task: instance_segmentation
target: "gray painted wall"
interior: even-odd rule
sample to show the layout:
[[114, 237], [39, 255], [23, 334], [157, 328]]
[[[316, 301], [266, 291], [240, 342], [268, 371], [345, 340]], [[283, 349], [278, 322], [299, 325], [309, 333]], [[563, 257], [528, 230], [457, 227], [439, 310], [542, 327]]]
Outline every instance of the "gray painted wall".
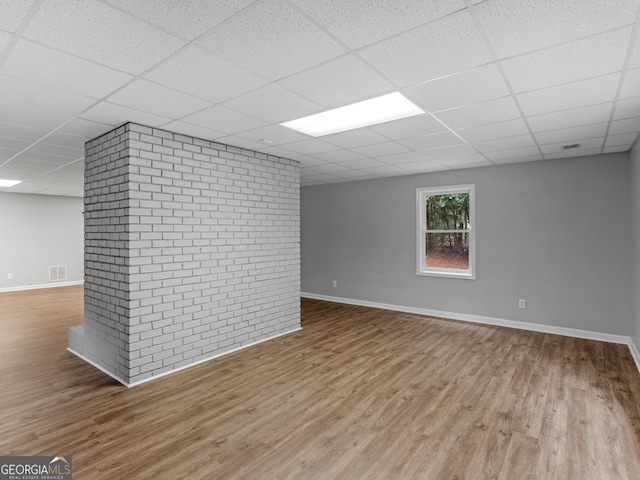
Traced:
[[[83, 281], [83, 199], [71, 197], [6, 193], [2, 192], [0, 198], [0, 289], [23, 287], [31, 285], [52, 285], [56, 282], [49, 282], [49, 265], [67, 265], [67, 281]], [[8, 274], [12, 274], [14, 279], [8, 280]]]
[[[629, 155], [624, 153], [432, 173], [383, 179], [304, 187], [301, 198], [302, 292], [393, 304], [623, 335], [629, 335], [631, 312], [631, 267], [629, 259], [631, 249]], [[477, 280], [451, 279], [415, 275], [415, 191], [417, 187], [461, 184], [475, 183], [477, 224]], [[518, 297], [526, 300], [527, 309], [518, 309]], [[339, 283], [336, 289], [331, 286], [334, 279]]]
[[631, 153], [632, 214], [633, 222], [632, 253], [633, 277], [632, 288], [633, 310], [633, 318], [631, 328], [631, 334], [636, 347], [640, 349], [640, 143], [637, 143]]

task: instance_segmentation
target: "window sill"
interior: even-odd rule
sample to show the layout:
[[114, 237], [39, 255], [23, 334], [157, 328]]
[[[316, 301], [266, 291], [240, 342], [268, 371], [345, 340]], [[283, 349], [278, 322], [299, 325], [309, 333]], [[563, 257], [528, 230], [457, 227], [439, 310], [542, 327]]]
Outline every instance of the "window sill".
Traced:
[[445, 278], [463, 279], [470, 280], [475, 280], [476, 278], [475, 273], [468, 271], [453, 270], [435, 269], [431, 269], [427, 270], [420, 270], [415, 273], [419, 276], [427, 276]]

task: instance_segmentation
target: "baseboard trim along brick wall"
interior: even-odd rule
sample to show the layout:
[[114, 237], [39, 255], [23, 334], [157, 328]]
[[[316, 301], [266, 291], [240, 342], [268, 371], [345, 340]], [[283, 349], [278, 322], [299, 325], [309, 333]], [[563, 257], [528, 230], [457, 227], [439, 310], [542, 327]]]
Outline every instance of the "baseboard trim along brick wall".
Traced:
[[300, 199], [299, 162], [255, 152], [128, 122], [85, 145], [85, 324], [69, 330], [69, 349], [126, 385], [132, 385], [300, 328]]

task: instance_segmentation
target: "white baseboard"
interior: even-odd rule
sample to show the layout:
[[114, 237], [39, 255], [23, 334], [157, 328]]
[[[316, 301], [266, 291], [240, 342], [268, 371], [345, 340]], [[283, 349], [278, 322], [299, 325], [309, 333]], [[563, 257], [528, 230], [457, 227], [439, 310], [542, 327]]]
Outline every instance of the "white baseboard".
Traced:
[[[411, 307], [346, 298], [301, 292], [301, 297], [354, 305], [370, 307], [444, 318], [449, 319], [514, 328], [518, 329], [573, 337], [628, 345], [632, 344], [631, 337], [577, 329], [509, 320], [466, 314]], [[637, 359], [635, 364], [640, 365]]]
[[91, 360], [85, 356], [77, 352], [69, 347], [67, 347], [67, 351], [78, 357], [104, 373], [118, 382], [124, 386], [128, 387], [131, 386], [123, 380], [116, 376], [111, 372], [107, 370], [98, 364]]
[[628, 344], [630, 351], [635, 363], [638, 370], [640, 373], [640, 353], [632, 338], [629, 339], [629, 344]]
[[286, 335], [287, 335], [303, 329], [300, 327], [266, 338], [257, 341], [237, 348], [219, 353], [187, 365], [135, 382], [127, 383], [91, 360], [69, 348], [67, 350], [103, 372], [126, 387], [130, 388], [186, 369], [212, 360], [219, 357], [271, 340]]
[[0, 288], [0, 293], [19, 291], [37, 289], [49, 288], [69, 286], [75, 285], [79, 285], [84, 283], [84, 281], [72, 281], [68, 282], [60, 282], [43, 284], [31, 285], [25, 285], [21, 286]]

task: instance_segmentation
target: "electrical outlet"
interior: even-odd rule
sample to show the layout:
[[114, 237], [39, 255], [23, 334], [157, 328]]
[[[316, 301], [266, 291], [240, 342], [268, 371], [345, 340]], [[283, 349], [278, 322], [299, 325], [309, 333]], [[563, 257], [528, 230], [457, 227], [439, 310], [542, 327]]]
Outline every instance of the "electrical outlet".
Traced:
[[7, 277], [10, 281], [11, 280], [13, 279], [13, 275], [9, 273]]
[[519, 299], [518, 302], [518, 307], [522, 309], [526, 308], [525, 307], [525, 299]]
[[337, 280], [333, 280], [332, 283], [332, 285], [334, 288], [337, 287]]

